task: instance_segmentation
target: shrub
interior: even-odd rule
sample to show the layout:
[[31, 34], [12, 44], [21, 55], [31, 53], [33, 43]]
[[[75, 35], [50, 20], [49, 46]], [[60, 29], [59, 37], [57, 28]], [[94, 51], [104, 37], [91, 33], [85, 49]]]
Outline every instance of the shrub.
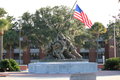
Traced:
[[120, 68], [120, 58], [111, 58], [107, 59], [104, 65], [104, 69], [107, 70], [119, 70]]
[[0, 65], [0, 71], [6, 71], [10, 69], [8, 68], [12, 68], [11, 67], [10, 63], [8, 59], [3, 59], [5, 60], [1, 60]]
[[20, 69], [19, 65], [18, 64], [15, 60], [11, 59], [9, 59], [9, 61], [11, 65], [11, 71], [19, 71]]
[[4, 59], [0, 61], [0, 71], [4, 72], [5, 71], [19, 71], [20, 69], [20, 68], [16, 61], [12, 59]]

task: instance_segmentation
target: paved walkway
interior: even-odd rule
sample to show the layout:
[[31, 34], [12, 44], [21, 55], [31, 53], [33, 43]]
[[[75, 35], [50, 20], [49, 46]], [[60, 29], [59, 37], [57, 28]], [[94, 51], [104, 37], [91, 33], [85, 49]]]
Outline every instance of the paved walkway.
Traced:
[[[6, 72], [1, 74], [8, 74], [8, 76], [6, 77], [0, 77], [0, 80], [70, 80], [70, 74], [33, 74], [26, 72]], [[97, 80], [120, 80], [120, 71], [100, 71], [96, 73], [97, 76]]]

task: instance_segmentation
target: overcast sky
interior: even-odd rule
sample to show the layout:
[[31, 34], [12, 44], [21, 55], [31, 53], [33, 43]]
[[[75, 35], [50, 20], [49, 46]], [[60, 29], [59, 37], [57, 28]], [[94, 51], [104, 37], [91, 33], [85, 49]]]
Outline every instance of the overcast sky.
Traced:
[[[112, 16], [113, 16], [117, 15], [120, 8], [120, 3], [118, 3], [118, 0], [78, 0], [77, 3], [81, 8], [88, 16], [90, 20], [94, 23], [95, 22], [100, 22], [104, 24], [106, 26], [109, 22], [109, 20], [112, 20]], [[23, 14], [23, 13], [27, 11], [31, 13], [34, 13], [36, 9], [38, 9], [42, 7], [51, 6], [53, 6], [51, 7], [58, 5], [56, 6], [63, 5], [67, 6], [71, 8], [72, 8], [72, 7], [76, 0], [0, 0], [0, 7], [5, 9], [9, 14], [9, 15], [13, 16], [17, 18]]]

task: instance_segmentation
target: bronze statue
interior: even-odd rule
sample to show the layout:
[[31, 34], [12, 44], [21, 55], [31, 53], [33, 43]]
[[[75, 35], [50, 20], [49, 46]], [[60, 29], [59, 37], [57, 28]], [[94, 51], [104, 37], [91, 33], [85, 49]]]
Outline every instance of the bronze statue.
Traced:
[[56, 39], [48, 45], [47, 52], [47, 58], [52, 59], [50, 58], [55, 59], [81, 59], [82, 57], [76, 50], [75, 46], [73, 46], [73, 45], [69, 39], [65, 37], [62, 33], [59, 33]]

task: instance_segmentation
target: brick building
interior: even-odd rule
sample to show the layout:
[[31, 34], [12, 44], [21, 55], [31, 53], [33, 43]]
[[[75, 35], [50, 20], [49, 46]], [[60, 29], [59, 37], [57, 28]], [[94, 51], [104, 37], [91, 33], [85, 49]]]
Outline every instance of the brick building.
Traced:
[[[109, 40], [111, 41], [108, 41], [108, 43], [106, 43], [103, 41], [99, 41], [100, 45], [101, 43], [101, 48], [100, 48], [97, 50], [93, 48], [89, 49], [90, 50], [84, 49], [83, 48], [81, 49], [78, 48], [77, 51], [83, 56], [83, 60], [93, 62], [103, 63], [103, 58], [104, 56], [106, 60], [107, 59], [110, 58], [115, 57], [114, 52], [113, 40]], [[10, 58], [15, 59], [18, 63], [23, 64], [27, 64], [31, 62], [37, 62], [41, 59], [45, 57], [45, 55], [42, 51], [41, 53], [42, 50], [37, 48], [26, 48], [28, 49], [21, 50], [21, 54], [20, 55], [20, 51], [19, 49], [15, 49], [11, 51], [11, 54], [10, 51], [4, 51], [4, 58], [8, 58], [8, 59]], [[120, 56], [117, 52], [116, 56], [117, 54], [117, 57], [120, 57]]]

